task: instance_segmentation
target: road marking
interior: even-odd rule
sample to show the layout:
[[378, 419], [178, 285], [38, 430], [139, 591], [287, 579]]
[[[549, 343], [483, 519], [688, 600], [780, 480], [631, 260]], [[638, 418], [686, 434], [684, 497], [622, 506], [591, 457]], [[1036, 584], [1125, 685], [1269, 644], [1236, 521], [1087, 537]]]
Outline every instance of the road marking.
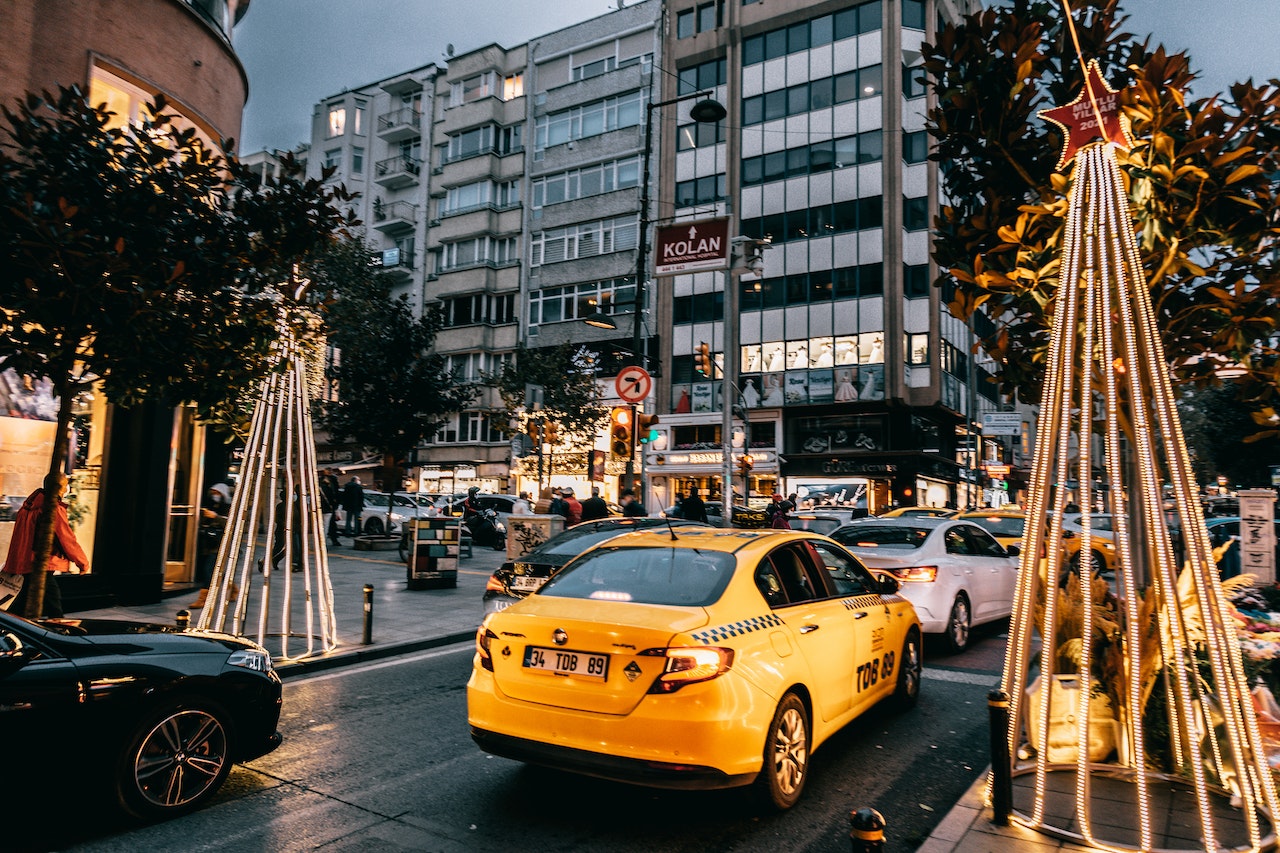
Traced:
[[946, 670], [925, 668], [923, 672], [923, 678], [947, 682], [989, 686], [993, 687], [999, 684], [999, 677], [991, 674], [975, 673], [952, 670]]
[[340, 668], [334, 671], [321, 673], [311, 676], [292, 677], [285, 681], [286, 686], [313, 683], [415, 662], [458, 653], [463, 651], [470, 652], [475, 648], [474, 641], [464, 641], [448, 647], [432, 650], [409, 656], [397, 657], [382, 661]]

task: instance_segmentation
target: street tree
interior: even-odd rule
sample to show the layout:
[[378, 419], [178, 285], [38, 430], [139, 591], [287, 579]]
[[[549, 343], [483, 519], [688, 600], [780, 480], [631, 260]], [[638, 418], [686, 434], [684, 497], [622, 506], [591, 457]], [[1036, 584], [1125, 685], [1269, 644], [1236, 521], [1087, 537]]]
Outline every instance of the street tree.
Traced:
[[350, 441], [379, 453], [383, 459], [382, 480], [398, 484], [412, 450], [439, 431], [449, 418], [466, 408], [479, 395], [480, 385], [462, 381], [448, 371], [445, 357], [433, 351], [435, 339], [443, 324], [439, 310], [429, 308], [416, 318], [406, 296], [394, 297], [387, 274], [371, 262], [373, 251], [355, 238], [332, 248], [325, 258], [314, 284], [329, 295], [324, 304], [323, 314], [330, 344], [337, 350], [329, 379], [336, 381], [337, 397], [322, 404], [317, 421], [337, 441]]
[[[495, 423], [508, 425], [506, 431], [511, 434], [527, 433], [534, 419], [555, 424], [559, 447], [570, 453], [590, 452], [609, 418], [609, 408], [603, 404], [595, 357], [576, 344], [565, 343], [557, 346], [540, 348], [519, 348], [512, 360], [504, 363], [501, 369], [485, 375], [485, 382], [498, 391], [503, 406], [491, 413]], [[534, 411], [526, 397], [526, 386], [538, 386], [543, 390], [540, 408]], [[548, 477], [554, 472], [549, 466]]]
[[[1076, 6], [1076, 29], [1083, 58], [1097, 60], [1119, 98], [1136, 144], [1117, 154], [1124, 175], [1136, 233], [1166, 352], [1180, 381], [1210, 384], [1226, 364], [1244, 372], [1236, 390], [1258, 410], [1275, 404], [1280, 375], [1276, 333], [1280, 317], [1280, 269], [1274, 247], [1280, 215], [1275, 176], [1280, 167], [1280, 81], [1235, 83], [1228, 94], [1191, 99], [1187, 89], [1196, 77], [1185, 54], [1170, 53], [1124, 31], [1118, 0], [1081, 0]], [[1084, 68], [1076, 55], [1061, 5], [1040, 0], [1012, 0], [965, 17], [959, 25], [947, 25], [924, 50], [924, 68], [938, 100], [927, 116], [945, 197], [934, 225], [932, 254], [941, 271], [938, 283], [954, 316], [974, 320], [983, 347], [996, 359], [1001, 390], [1033, 403], [1039, 399], [1062, 246], [1069, 177], [1057, 171], [1063, 131], [1036, 116], [1039, 110], [1070, 103], [1082, 89]]]
[[[297, 292], [294, 270], [310, 251], [328, 241], [345, 220], [333, 204], [346, 194], [292, 173], [264, 183], [246, 167], [211, 150], [193, 129], [176, 126], [160, 96], [136, 125], [89, 103], [77, 88], [65, 88], [39, 96], [30, 94], [4, 110], [0, 133], [0, 365], [23, 375], [48, 379], [59, 402], [54, 443], [44, 487], [51, 489], [66, 463], [73, 401], [92, 386], [112, 403], [125, 407], [148, 401], [169, 405], [194, 404], [205, 414], [219, 409], [242, 388], [255, 386], [275, 364], [272, 348]], [[53, 543], [53, 501], [46, 501], [36, 526], [34, 570], [28, 579], [28, 616], [42, 612], [46, 563]]]

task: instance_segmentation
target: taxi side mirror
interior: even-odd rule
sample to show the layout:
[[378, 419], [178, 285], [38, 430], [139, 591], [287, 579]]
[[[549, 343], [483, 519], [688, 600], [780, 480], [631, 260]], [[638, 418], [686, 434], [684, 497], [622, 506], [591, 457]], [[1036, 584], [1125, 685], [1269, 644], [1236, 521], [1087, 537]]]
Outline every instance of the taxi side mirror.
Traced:
[[1020, 545], [1016, 544], [1011, 544], [1005, 548], [1008, 556], [1013, 557], [1018, 556], [1021, 552]]
[[889, 595], [896, 594], [900, 588], [900, 583], [897, 578], [890, 575], [879, 575], [878, 577], [880, 594], [885, 595]]

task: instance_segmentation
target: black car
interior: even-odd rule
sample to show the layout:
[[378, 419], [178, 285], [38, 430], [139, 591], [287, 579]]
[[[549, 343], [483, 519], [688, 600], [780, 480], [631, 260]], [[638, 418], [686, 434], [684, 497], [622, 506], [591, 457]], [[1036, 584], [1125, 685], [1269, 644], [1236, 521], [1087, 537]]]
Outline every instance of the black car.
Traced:
[[572, 559], [598, 543], [630, 531], [660, 526], [706, 526], [698, 522], [650, 517], [620, 517], [584, 522], [567, 529], [525, 554], [519, 560], [504, 562], [490, 577], [483, 597], [485, 613], [500, 611], [535, 591], [552, 575]]
[[[281, 682], [267, 650], [247, 640], [225, 634], [184, 632], [164, 626], [112, 620], [51, 619], [33, 622], [0, 610], [0, 720], [4, 721], [5, 766], [55, 775], [52, 783], [61, 786], [83, 781], [99, 787], [130, 815], [145, 820], [164, 819], [197, 809], [217, 792], [234, 764], [262, 756], [280, 745]], [[28, 787], [23, 799], [63, 794], [36, 794]]]

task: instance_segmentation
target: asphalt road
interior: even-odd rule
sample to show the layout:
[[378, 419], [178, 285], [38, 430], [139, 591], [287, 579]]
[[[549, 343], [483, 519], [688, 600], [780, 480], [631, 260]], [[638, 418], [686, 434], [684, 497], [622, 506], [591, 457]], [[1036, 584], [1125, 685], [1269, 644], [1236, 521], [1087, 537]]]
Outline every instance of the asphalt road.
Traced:
[[593, 780], [490, 757], [471, 744], [466, 725], [465, 684], [472, 661], [468, 643], [286, 681], [282, 727], [286, 742], [275, 752], [235, 770], [214, 802], [200, 812], [159, 825], [132, 828], [98, 805], [75, 800], [74, 819], [51, 791], [50, 819], [21, 823], [39, 829], [24, 849], [91, 851], [292, 851], [296, 850], [565, 851], [849, 851], [848, 815], [862, 805], [880, 809], [888, 823], [886, 851], [914, 851], [989, 762], [986, 693], [997, 679], [1004, 648], [1003, 625], [976, 632], [975, 645], [963, 655], [947, 657], [926, 644], [926, 677], [919, 707], [902, 716], [875, 709], [818, 750], [805, 798], [786, 814], [761, 814], [741, 792], [666, 792]]

